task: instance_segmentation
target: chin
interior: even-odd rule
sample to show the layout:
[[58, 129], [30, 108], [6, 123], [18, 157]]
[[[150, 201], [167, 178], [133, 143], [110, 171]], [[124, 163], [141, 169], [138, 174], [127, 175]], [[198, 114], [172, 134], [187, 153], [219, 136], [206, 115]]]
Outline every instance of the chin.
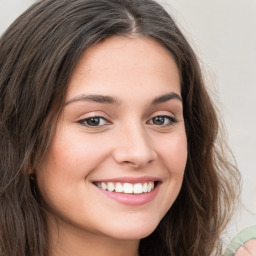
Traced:
[[119, 224], [119, 227], [112, 227], [111, 232], [107, 232], [110, 236], [116, 239], [133, 240], [139, 240], [144, 238], [150, 235], [156, 228], [159, 222], [156, 223], [147, 221], [149, 222], [143, 222], [138, 225], [135, 222], [134, 225], [132, 225], [128, 224], [124, 225]]

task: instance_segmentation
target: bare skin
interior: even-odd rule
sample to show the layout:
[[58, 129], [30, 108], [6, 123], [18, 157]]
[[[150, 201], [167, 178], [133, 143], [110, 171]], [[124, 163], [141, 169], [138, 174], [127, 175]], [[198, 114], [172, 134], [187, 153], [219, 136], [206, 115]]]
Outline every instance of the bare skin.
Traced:
[[256, 239], [252, 239], [252, 240], [247, 241], [244, 245], [239, 248], [235, 255], [236, 256], [255, 256], [256, 254]]
[[[47, 217], [51, 256], [138, 256], [139, 240], [151, 234], [174, 202], [180, 190], [187, 159], [187, 143], [183, 113], [179, 72], [175, 62], [168, 51], [152, 39], [146, 38], [137, 38], [113, 37], [88, 49], [78, 62], [71, 79], [66, 97], [66, 102], [50, 146], [42, 166], [37, 172], [37, 180], [40, 191], [49, 210]], [[122, 191], [113, 191], [113, 187], [116, 183], [140, 187], [140, 191], [133, 195], [123, 187]], [[154, 186], [154, 180], [157, 186], [150, 194], [149, 182]], [[142, 191], [143, 184], [146, 183], [147, 191]], [[108, 191], [103, 189], [108, 183]]]

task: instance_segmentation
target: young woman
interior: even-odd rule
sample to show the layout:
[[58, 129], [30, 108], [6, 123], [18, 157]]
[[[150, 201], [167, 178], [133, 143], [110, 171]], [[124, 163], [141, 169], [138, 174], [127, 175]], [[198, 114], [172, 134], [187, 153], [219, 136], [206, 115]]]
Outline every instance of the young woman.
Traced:
[[166, 255], [185, 256], [219, 255], [221, 251], [220, 235], [232, 215], [235, 200], [239, 191], [238, 171], [229, 161], [225, 153], [225, 145], [219, 130], [219, 123], [213, 104], [205, 87], [196, 56], [186, 40], [171, 18], [161, 6], [150, 0], [45, 0], [35, 4], [13, 23], [0, 40], [0, 175], [0, 255], [17, 256], [67, 256], [98, 255], [105, 256]]

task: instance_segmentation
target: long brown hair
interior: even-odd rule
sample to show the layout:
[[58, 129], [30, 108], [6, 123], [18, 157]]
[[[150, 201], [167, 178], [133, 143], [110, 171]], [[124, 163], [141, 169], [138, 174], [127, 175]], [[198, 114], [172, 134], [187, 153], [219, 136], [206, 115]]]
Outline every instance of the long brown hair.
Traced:
[[179, 195], [174, 204], [152, 234], [140, 241], [140, 255], [155, 256], [179, 255], [202, 256], [220, 253], [219, 236], [231, 216], [238, 189], [238, 171], [229, 161], [225, 153], [225, 145], [220, 135], [219, 123], [214, 106], [207, 92], [196, 56], [186, 40], [170, 16], [162, 7], [152, 0], [44, 0], [32, 6], [13, 23], [0, 39], [0, 207], [0, 256], [49, 256], [48, 245], [44, 210], [34, 177], [29, 174], [40, 165], [48, 148], [59, 115], [63, 107], [68, 84], [75, 66], [82, 53], [91, 46], [111, 36], [120, 35], [125, 36], [134, 35], [153, 38], [170, 51], [179, 69], [184, 109], [184, 116], [188, 145], [188, 158], [182, 187]]

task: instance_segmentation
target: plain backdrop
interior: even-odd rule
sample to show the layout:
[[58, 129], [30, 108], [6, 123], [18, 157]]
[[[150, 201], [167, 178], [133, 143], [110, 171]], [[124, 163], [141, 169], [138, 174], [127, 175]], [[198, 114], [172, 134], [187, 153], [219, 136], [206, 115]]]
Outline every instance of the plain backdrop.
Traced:
[[[217, 0], [213, 1], [191, 0], [158, 0], [169, 12], [177, 23], [186, 36], [199, 57], [206, 79], [208, 86], [213, 93], [213, 97], [220, 108], [226, 124], [229, 144], [234, 152], [243, 179], [242, 202], [231, 224], [225, 234], [227, 241], [237, 232], [246, 226], [256, 225], [256, 165], [255, 161], [256, 157], [256, 43], [256, 0]], [[0, 34], [28, 7], [36, 1], [34, 0], [0, 0]]]

